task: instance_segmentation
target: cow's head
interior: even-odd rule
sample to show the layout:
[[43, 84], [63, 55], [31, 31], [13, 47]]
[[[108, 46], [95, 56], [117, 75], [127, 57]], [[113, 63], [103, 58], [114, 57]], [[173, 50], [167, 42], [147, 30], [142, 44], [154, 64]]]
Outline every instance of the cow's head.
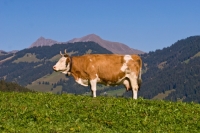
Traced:
[[70, 71], [71, 64], [70, 66], [71, 62], [71, 60], [69, 56], [66, 52], [66, 48], [65, 51], [65, 52], [63, 55], [61, 51], [60, 52], [61, 57], [57, 63], [53, 66], [53, 70], [58, 72], [58, 71], [63, 73], [66, 74], [70, 74], [69, 70]]

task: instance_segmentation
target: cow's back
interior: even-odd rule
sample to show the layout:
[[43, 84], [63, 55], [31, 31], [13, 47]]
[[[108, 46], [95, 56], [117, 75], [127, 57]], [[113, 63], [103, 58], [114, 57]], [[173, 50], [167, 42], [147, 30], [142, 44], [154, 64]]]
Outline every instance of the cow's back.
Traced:
[[94, 60], [90, 62], [91, 69], [92, 71], [94, 70], [98, 76], [101, 80], [101, 81], [106, 83], [108, 82], [112, 83], [111, 84], [116, 82], [121, 78], [124, 76], [124, 72], [120, 71], [121, 68], [124, 62], [123, 57], [122, 55], [113, 54], [111, 55], [97, 55], [93, 57], [94, 59]]
[[123, 63], [123, 57], [122, 55], [110, 54], [93, 54], [91, 55], [89, 54], [81, 56], [73, 57], [72, 64], [72, 71], [76, 73], [79, 78], [88, 79], [92, 79], [96, 77], [96, 75], [103, 80], [111, 80], [122, 72], [119, 71]]

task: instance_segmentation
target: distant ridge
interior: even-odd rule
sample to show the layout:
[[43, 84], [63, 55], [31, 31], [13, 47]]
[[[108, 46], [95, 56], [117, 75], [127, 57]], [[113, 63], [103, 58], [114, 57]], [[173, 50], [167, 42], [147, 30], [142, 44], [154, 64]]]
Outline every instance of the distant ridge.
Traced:
[[57, 43], [57, 41], [50, 39], [46, 39], [43, 37], [41, 37], [37, 39], [29, 48], [41, 46], [50, 46], [56, 43]]
[[3, 50], [0, 50], [0, 53], [8, 53]]
[[19, 51], [20, 50], [14, 50], [7, 52], [3, 50], [0, 50], [0, 54], [6, 54], [15, 53]]
[[[98, 44], [104, 48], [105, 48], [113, 53], [118, 54], [143, 54], [144, 52], [139, 50], [133, 49], [122, 43], [117, 42], [113, 42], [105, 40], [104, 40], [98, 36], [94, 34], [91, 34], [84, 36], [80, 38], [75, 38], [64, 43], [84, 42], [88, 42], [90, 41], [98, 43]], [[62, 44], [65, 42], [58, 42], [54, 40], [50, 39], [46, 39], [43, 37], [41, 37], [37, 39], [29, 48], [41, 46], [50, 46], [54, 44]]]
[[94, 34], [91, 34], [87, 35], [83, 37], [79, 38], [75, 38], [67, 42], [73, 43], [76, 42], [85, 42], [92, 41], [97, 43], [101, 46], [107, 49], [116, 54], [143, 54], [144, 52], [139, 50], [133, 49], [122, 43], [117, 42], [113, 42], [105, 40], [104, 40], [98, 36]]

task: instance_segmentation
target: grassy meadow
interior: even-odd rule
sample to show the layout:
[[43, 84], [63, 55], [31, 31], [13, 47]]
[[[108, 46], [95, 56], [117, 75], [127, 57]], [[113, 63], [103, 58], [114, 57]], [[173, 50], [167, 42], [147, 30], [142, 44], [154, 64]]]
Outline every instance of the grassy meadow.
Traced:
[[152, 133], [158, 132], [162, 133], [175, 132], [200, 132], [200, 105], [194, 103], [172, 102], [160, 100], [147, 100], [140, 98], [138, 100], [134, 100], [127, 98], [104, 97], [100, 96], [96, 98], [93, 98], [89, 96], [85, 96], [68, 94], [57, 95], [50, 93], [34, 93], [0, 92], [0, 133], [6, 133], [10, 132], [17, 133], [56, 133], [70, 132], [93, 133], [100, 133], [104, 132], [109, 133], [141, 133], [145, 132]]

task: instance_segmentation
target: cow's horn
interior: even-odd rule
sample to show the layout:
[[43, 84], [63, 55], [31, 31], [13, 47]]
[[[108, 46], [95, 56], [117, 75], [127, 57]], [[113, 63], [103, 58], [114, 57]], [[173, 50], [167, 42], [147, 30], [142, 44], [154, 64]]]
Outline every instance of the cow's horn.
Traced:
[[65, 48], [65, 51], [64, 51], [66, 55], [67, 53]]
[[63, 56], [62, 52], [60, 50], [60, 55]]

